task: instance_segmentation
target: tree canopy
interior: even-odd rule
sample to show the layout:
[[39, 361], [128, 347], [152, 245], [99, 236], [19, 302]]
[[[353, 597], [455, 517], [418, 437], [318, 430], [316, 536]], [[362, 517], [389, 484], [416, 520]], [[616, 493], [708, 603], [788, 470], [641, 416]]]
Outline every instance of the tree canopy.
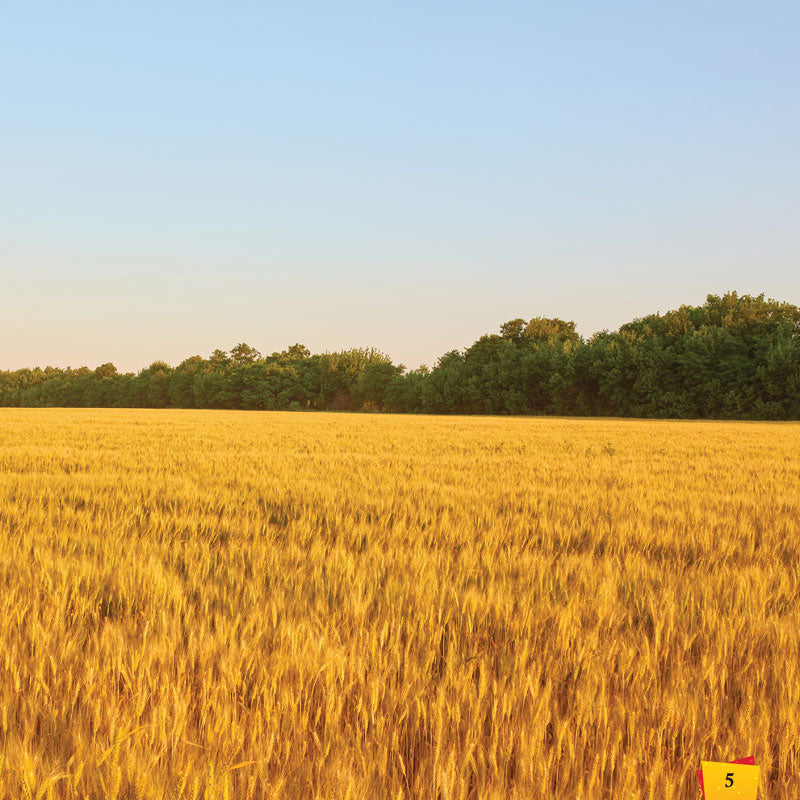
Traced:
[[721, 296], [709, 295], [705, 303], [635, 319], [614, 332], [602, 331], [585, 340], [576, 332], [575, 323], [551, 317], [515, 318], [501, 325], [498, 334], [485, 334], [464, 351], [453, 350], [441, 356], [434, 367], [408, 371], [372, 347], [313, 354], [301, 343], [267, 356], [241, 342], [229, 351], [217, 349], [207, 358], [192, 356], [175, 367], [159, 360], [137, 373], [119, 373], [111, 362], [95, 368], [39, 368], [0, 372], [0, 406], [51, 406], [185, 408], [358, 410], [431, 413], [592, 415], [636, 417], [800, 420], [800, 309], [788, 303], [731, 292]]

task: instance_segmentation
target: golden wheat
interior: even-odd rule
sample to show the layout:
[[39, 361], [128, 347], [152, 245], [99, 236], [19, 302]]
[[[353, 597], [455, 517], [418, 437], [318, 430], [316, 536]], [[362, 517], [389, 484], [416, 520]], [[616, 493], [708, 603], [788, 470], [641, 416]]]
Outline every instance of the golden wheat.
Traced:
[[800, 797], [800, 425], [168, 411], [2, 410], [0, 424], [0, 796], [10, 798], [249, 800], [253, 798], [696, 798], [699, 762], [755, 754], [765, 796], [777, 800]]

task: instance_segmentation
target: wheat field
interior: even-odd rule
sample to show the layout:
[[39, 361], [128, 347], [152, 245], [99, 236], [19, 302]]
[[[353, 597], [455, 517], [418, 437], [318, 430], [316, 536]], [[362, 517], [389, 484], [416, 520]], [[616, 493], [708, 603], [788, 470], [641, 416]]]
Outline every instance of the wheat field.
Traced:
[[761, 770], [761, 798], [795, 800], [800, 794], [800, 424], [769, 424], [178, 411], [1, 409], [0, 434], [0, 797], [37, 799], [440, 798], [697, 798], [700, 760], [727, 760], [753, 753]]

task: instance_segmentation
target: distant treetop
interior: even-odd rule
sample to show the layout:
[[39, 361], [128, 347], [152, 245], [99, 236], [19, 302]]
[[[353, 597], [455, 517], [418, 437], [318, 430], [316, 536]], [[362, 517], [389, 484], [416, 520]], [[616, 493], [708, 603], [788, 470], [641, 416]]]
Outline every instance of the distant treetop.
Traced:
[[513, 319], [500, 325], [500, 334], [484, 334], [465, 350], [451, 350], [440, 357], [433, 369], [407, 370], [373, 347], [313, 354], [299, 342], [268, 357], [242, 341], [228, 351], [217, 349], [207, 358], [192, 356], [174, 368], [160, 360], [135, 374], [119, 374], [111, 362], [92, 369], [33, 368], [0, 373], [0, 406], [100, 406], [261, 409], [363, 410], [438, 413], [588, 415], [742, 419], [800, 419], [800, 308], [789, 303], [731, 292], [708, 296], [703, 306], [682, 305], [678, 309], [634, 319], [615, 332], [602, 331], [585, 340], [577, 333], [574, 322], [540, 316]]

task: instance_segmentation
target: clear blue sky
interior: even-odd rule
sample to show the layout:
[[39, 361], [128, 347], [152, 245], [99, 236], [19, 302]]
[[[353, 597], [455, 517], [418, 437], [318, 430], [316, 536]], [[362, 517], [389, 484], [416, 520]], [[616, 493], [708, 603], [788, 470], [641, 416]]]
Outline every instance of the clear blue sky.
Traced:
[[412, 368], [473, 341], [511, 317], [543, 315], [573, 319], [584, 334], [732, 288], [800, 303], [800, 7], [796, 1], [528, 2], [93, 2], [3, 2], [0, 35], [0, 367], [114, 363], [135, 371], [159, 357], [171, 362], [244, 341], [267, 353], [299, 341], [316, 350], [375, 345]]

